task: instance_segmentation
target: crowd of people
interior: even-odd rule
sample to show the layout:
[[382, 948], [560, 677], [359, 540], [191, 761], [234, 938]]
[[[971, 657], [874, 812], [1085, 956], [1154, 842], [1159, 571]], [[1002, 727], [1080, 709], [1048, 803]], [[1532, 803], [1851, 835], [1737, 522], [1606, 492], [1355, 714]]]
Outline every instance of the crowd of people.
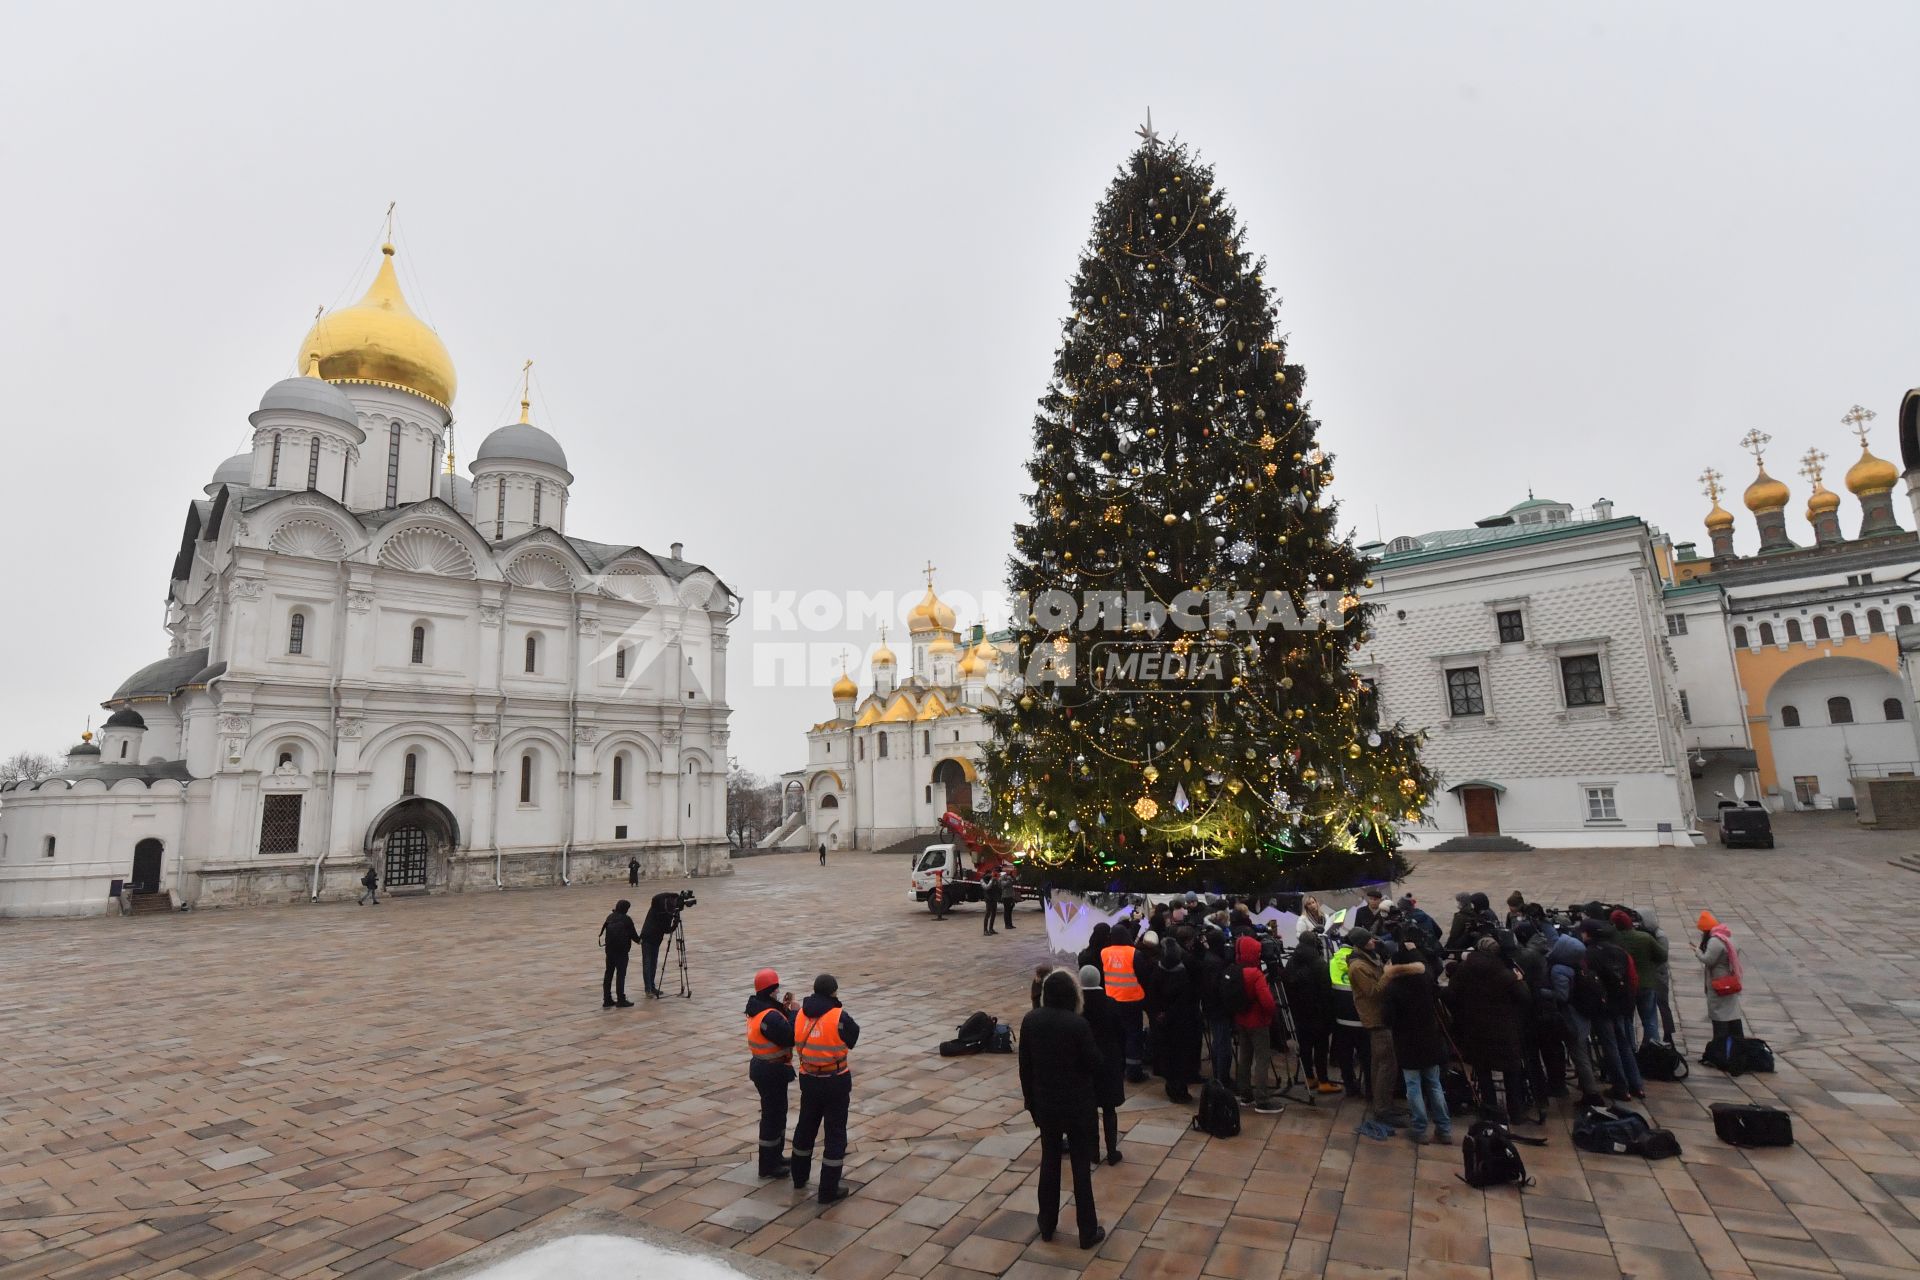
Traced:
[[[1409, 893], [1392, 902], [1376, 886], [1353, 911], [1331, 912], [1310, 896], [1301, 903], [1291, 945], [1255, 916], [1264, 903], [1188, 896], [1135, 917], [1096, 925], [1074, 969], [1039, 966], [1019, 1040], [1021, 1092], [1042, 1139], [1038, 1224], [1048, 1240], [1057, 1226], [1061, 1160], [1070, 1162], [1083, 1248], [1105, 1238], [1094, 1205], [1092, 1166], [1121, 1163], [1117, 1113], [1129, 1084], [1159, 1077], [1170, 1101], [1192, 1102], [1195, 1085], [1215, 1081], [1257, 1112], [1279, 1112], [1284, 1086], [1365, 1100], [1361, 1134], [1383, 1140], [1400, 1130], [1413, 1141], [1450, 1142], [1457, 1099], [1470, 1098], [1481, 1118], [1519, 1126], [1545, 1123], [1549, 1099], [1574, 1096], [1587, 1107], [1647, 1097], [1642, 1064], [1678, 1061], [1672, 994], [1677, 951], [1654, 910], [1594, 902], [1553, 910], [1513, 892], [1499, 913], [1485, 893], [1461, 893], [1445, 928]], [[1691, 953], [1699, 964], [1715, 1039], [1741, 1034], [1739, 961], [1729, 929], [1703, 910]]]

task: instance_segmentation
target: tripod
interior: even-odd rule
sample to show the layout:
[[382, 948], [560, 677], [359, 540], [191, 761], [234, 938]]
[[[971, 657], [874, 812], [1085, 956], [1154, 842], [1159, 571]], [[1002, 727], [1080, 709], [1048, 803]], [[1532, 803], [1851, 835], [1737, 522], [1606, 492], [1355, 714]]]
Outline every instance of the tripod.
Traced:
[[654, 975], [654, 989], [661, 990], [670, 959], [677, 959], [679, 982], [678, 996], [690, 999], [692, 994], [686, 951], [683, 913], [676, 911], [667, 935], [663, 938], [658, 973]]
[[1314, 1096], [1304, 1090], [1301, 1064], [1304, 1054], [1284, 983], [1275, 978], [1269, 978], [1269, 985], [1274, 995], [1280, 1026], [1284, 1031], [1286, 1041], [1293, 1046], [1291, 1052], [1282, 1052], [1280, 1056], [1288, 1062], [1288, 1077], [1275, 1089], [1278, 1095], [1311, 1106], [1318, 1105]]

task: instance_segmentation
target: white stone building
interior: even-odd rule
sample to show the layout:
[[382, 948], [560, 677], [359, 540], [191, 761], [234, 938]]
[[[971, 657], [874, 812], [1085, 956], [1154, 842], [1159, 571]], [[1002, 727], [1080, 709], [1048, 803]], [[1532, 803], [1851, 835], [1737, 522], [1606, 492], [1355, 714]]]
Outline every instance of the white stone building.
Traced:
[[1380, 691], [1381, 717], [1430, 734], [1423, 756], [1439, 776], [1440, 789], [1411, 847], [1622, 846], [1688, 845], [1695, 840], [1696, 818], [1661, 607], [1665, 539], [1639, 519], [1613, 516], [1610, 502], [1578, 514], [1569, 504], [1530, 499], [1469, 529], [1447, 530], [1360, 548], [1375, 560], [1367, 602], [1379, 606], [1354, 667]]
[[452, 474], [453, 365], [438, 337], [406, 307], [389, 247], [366, 297], [318, 320], [297, 353], [304, 375], [273, 384], [252, 416], [252, 452], [227, 460], [188, 510], [167, 586], [167, 654], [119, 683], [102, 705], [111, 710], [98, 743], [82, 742], [55, 777], [0, 793], [0, 914], [80, 914], [108, 910], [113, 882], [127, 882], [144, 903], [201, 906], [353, 896], [369, 863], [391, 889], [457, 889], [623, 877], [632, 858], [650, 875], [715, 874], [729, 869], [724, 813], [727, 758], [726, 643], [734, 596], [712, 572], [682, 557], [570, 536], [566, 524], [572, 473], [557, 441], [522, 417], [485, 438], [470, 467], [472, 483]]

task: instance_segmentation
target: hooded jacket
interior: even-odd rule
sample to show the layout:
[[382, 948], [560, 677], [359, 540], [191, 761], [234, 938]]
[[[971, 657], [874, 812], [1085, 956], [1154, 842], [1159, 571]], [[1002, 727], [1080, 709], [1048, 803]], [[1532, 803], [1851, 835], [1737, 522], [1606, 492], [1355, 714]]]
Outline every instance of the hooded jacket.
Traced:
[[1125, 1029], [1119, 1008], [1100, 987], [1082, 987], [1082, 1015], [1091, 1028], [1102, 1059], [1102, 1068], [1096, 1079], [1096, 1102], [1103, 1107], [1119, 1107], [1125, 1100]]
[[1235, 940], [1235, 961], [1241, 972], [1241, 978], [1247, 997], [1240, 1012], [1233, 1016], [1236, 1027], [1251, 1029], [1269, 1027], [1273, 1022], [1277, 1007], [1274, 995], [1265, 975], [1258, 967], [1262, 948], [1257, 938], [1246, 936]]
[[1584, 944], [1571, 935], [1563, 933], [1552, 945], [1548, 953], [1549, 974], [1555, 999], [1562, 1008], [1569, 1008], [1574, 975], [1585, 965], [1586, 951]]
[[1385, 1011], [1385, 988], [1390, 980], [1403, 974], [1425, 974], [1424, 962], [1385, 964], [1375, 951], [1353, 950], [1348, 957], [1348, 978], [1358, 1016], [1362, 1025], [1369, 1030], [1381, 1030], [1387, 1027]]
[[1101, 951], [1112, 944], [1112, 927], [1110, 923], [1102, 922], [1093, 926], [1088, 946], [1080, 952], [1077, 958], [1078, 965], [1082, 967], [1090, 965], [1097, 968], [1102, 967]]
[[1437, 1008], [1437, 992], [1431, 979], [1423, 973], [1404, 976], [1386, 985], [1383, 1000], [1384, 1017], [1393, 1038], [1396, 1062], [1400, 1068], [1421, 1070], [1444, 1065], [1449, 1055]]
[[1317, 939], [1311, 944], [1304, 942], [1295, 949], [1286, 963], [1283, 979], [1292, 1013], [1299, 1028], [1317, 1033], [1329, 1033], [1335, 1021], [1335, 1000], [1329, 967]]
[[1447, 994], [1460, 1051], [1471, 1065], [1481, 1068], [1504, 1067], [1520, 1059], [1525, 1027], [1531, 1016], [1531, 998], [1523, 982], [1495, 952], [1477, 950], [1465, 957], [1453, 974]]
[[1670, 974], [1671, 940], [1660, 926], [1656, 912], [1649, 908], [1641, 911], [1641, 929], [1657, 941], [1663, 954], [1661, 958], [1650, 964], [1639, 964], [1643, 983], [1661, 991], [1670, 990]]
[[1665, 943], [1646, 930], [1617, 927], [1612, 941], [1632, 957], [1641, 988], [1651, 989], [1654, 985], [1652, 975], [1657, 967], [1664, 976], [1668, 960], [1668, 950]]
[[1081, 1012], [1081, 992], [1071, 980], [1057, 981], [1066, 975], [1054, 974], [1043, 987], [1043, 1005], [1024, 1016], [1018, 1040], [1019, 1077], [1025, 1106], [1038, 1122], [1047, 1123], [1051, 1118], [1084, 1117], [1090, 1124], [1098, 1104], [1100, 1079], [1108, 1068], [1092, 1028]]
[[[838, 1024], [841, 1039], [850, 1050], [856, 1046], [860, 1028], [850, 1014], [846, 1012], [837, 997], [808, 994], [801, 1003], [801, 1012], [812, 1020], [821, 1017], [834, 1008], [843, 1009]], [[791, 1039], [793, 1033], [791, 1028], [788, 1033]]]

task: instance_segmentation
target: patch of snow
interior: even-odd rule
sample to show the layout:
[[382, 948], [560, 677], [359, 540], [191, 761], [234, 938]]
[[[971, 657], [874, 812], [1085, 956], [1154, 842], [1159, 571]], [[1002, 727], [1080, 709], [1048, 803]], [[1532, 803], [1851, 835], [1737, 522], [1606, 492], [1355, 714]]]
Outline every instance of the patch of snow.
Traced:
[[708, 1258], [673, 1251], [633, 1238], [603, 1235], [581, 1235], [554, 1240], [473, 1273], [469, 1280], [573, 1280], [588, 1275], [606, 1280], [709, 1280], [736, 1280], [748, 1274]]

